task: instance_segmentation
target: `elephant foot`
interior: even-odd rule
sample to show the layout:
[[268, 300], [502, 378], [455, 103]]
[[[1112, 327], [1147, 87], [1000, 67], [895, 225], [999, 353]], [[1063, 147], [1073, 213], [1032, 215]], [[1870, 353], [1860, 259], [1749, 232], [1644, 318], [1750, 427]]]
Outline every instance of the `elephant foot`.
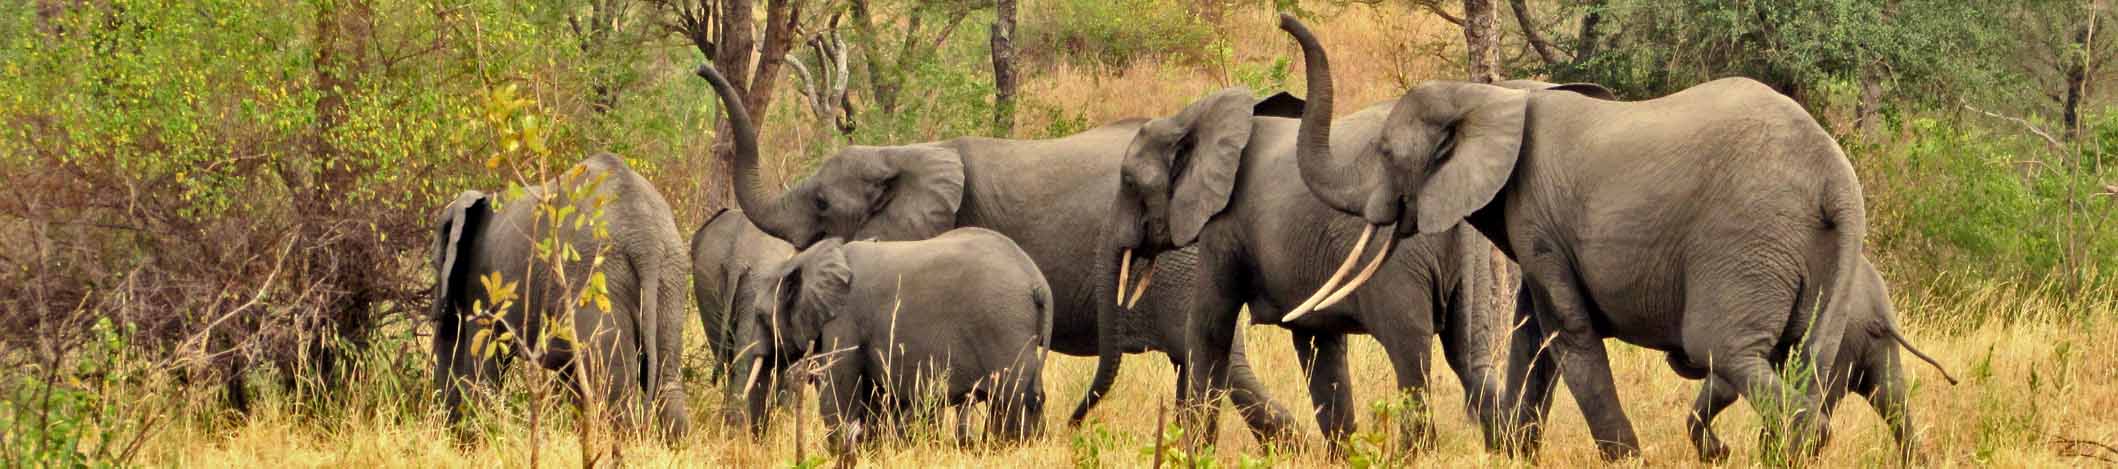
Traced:
[[1633, 445], [1618, 442], [1598, 441], [1597, 445], [1602, 458], [1605, 462], [1616, 462], [1628, 459], [1637, 458], [1640, 454], [1640, 449]]
[[1696, 442], [1699, 460], [1711, 464], [1720, 464], [1726, 462], [1730, 454], [1730, 449], [1717, 438], [1708, 436]]

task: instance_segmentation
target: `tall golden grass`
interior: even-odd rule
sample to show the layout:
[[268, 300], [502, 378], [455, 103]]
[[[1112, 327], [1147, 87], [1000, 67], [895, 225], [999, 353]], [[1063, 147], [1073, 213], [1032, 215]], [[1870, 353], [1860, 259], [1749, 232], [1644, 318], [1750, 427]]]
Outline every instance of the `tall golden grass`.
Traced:
[[[2038, 287], [1960, 280], [1949, 295], [1919, 294], [1928, 285], [1896, 285], [1908, 336], [1966, 380], [1953, 388], [1926, 366], [1908, 362], [1914, 381], [1913, 414], [1924, 439], [1919, 450], [1933, 466], [2062, 466], [2101, 463], [2082, 453], [2118, 459], [2113, 453], [2069, 441], [2118, 442], [2118, 349], [2118, 335], [2100, 320], [2118, 314], [2118, 293], [2063, 299], [2035, 292]], [[513, 467], [525, 464], [534, 450], [549, 464], [570, 465], [582, 458], [565, 412], [543, 428], [542, 447], [531, 448], [524, 416], [492, 412], [481, 440], [457, 444], [417, 380], [365, 375], [334, 418], [316, 418], [316, 404], [266, 392], [252, 416], [236, 417], [210, 409], [218, 403], [211, 394], [168, 383], [143, 385], [128, 405], [168, 409], [141, 448], [139, 462], [162, 467]], [[1158, 355], [1134, 355], [1109, 397], [1082, 430], [1064, 427], [1063, 414], [1087, 386], [1094, 359], [1055, 356], [1045, 371], [1049, 400], [1046, 435], [1018, 446], [961, 448], [943, 437], [880, 445], [859, 455], [862, 463], [883, 467], [1047, 467], [1077, 464], [1094, 447], [1104, 467], [1145, 467], [1156, 435], [1157, 408], [1174, 400], [1174, 370]], [[1398, 95], [1411, 81], [1456, 75], [1456, 70], [1420, 47], [1454, 40], [1455, 27], [1391, 3], [1346, 5], [1315, 24], [1333, 57], [1345, 113]], [[1172, 112], [1203, 93], [1232, 84], [1228, 69], [1140, 62], [1110, 70], [1079, 68], [1062, 63], [1028, 73], [1025, 99], [1081, 112], [1091, 123]], [[682, 442], [626, 441], [621, 446], [622, 462], [637, 467], [784, 467], [796, 462], [792, 418], [806, 419], [808, 455], [824, 452], [812, 396], [796, 415], [781, 408], [773, 434], [759, 440], [720, 425], [721, 392], [701, 378], [690, 384], [695, 433]], [[1599, 465], [1583, 420], [1567, 394], [1558, 395], [1543, 455], [1532, 461], [1487, 453], [1462, 411], [1463, 393], [1437, 359], [1430, 380], [1439, 438], [1436, 448], [1398, 461], [1419, 466]], [[1674, 376], [1658, 353], [1611, 341], [1611, 356], [1623, 403], [1645, 445], [1641, 465], [1694, 465], [1683, 422], [1699, 385]], [[1825, 467], [1890, 465], [1896, 446], [1880, 420], [1857, 397], [1842, 404], [1833, 423], [1834, 437], [1818, 462]], [[1251, 360], [1275, 399], [1293, 409], [1308, 409], [1308, 394], [1285, 330], [1250, 326]], [[1268, 12], [1247, 9], [1226, 19], [1223, 30], [1238, 62], [1295, 56], [1295, 47], [1274, 28]], [[1392, 367], [1374, 340], [1354, 339], [1350, 359], [1363, 432], [1380, 431], [1366, 404], [1387, 399], [1396, 391]], [[1756, 465], [1758, 419], [1745, 404], [1724, 415], [1717, 428], [1735, 449], [1734, 465]], [[1231, 411], [1222, 413], [1216, 458], [1229, 467], [1266, 454]], [[1321, 467], [1342, 465], [1313, 444], [1281, 455], [1275, 466]], [[419, 363], [424, 347], [408, 342], [377, 360]], [[809, 129], [779, 125], [766, 142], [799, 141]], [[699, 168], [672, 168], [657, 181], [699, 180]], [[793, 180], [785, 157], [768, 158], [768, 172]], [[1313, 420], [1299, 417], [1303, 438], [1313, 443], [1320, 437]], [[695, 205], [679, 211], [686, 224], [703, 216]], [[1039, 116], [1025, 115], [1018, 128], [1042, 128]], [[799, 155], [801, 148], [779, 148], [766, 154]]]

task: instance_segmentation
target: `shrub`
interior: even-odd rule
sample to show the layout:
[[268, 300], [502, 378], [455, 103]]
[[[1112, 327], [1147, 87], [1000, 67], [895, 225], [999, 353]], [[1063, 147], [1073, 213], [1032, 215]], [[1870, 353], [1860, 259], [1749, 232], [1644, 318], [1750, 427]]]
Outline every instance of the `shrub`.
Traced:
[[1056, 58], [1079, 64], [1122, 66], [1141, 59], [1164, 58], [1194, 64], [1210, 59], [1208, 47], [1216, 37], [1215, 28], [1175, 0], [1050, 0], [1028, 6], [1022, 16], [1021, 34], [1024, 54], [1033, 59], [1049, 60], [1056, 57], [1036, 57], [1041, 54], [1057, 54]]

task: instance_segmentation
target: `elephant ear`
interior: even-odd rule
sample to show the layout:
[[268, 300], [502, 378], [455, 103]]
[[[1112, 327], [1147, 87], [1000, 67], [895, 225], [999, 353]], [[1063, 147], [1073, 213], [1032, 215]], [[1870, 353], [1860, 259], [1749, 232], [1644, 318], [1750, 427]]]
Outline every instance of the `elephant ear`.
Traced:
[[1525, 124], [1526, 92], [1488, 85], [1463, 83], [1447, 85], [1435, 92], [1421, 94], [1421, 106], [1433, 112], [1445, 129], [1453, 129], [1439, 148], [1436, 157], [1443, 159], [1417, 195], [1418, 232], [1429, 234], [1445, 231], [1491, 201], [1511, 177], [1520, 153]]
[[955, 150], [939, 146], [915, 145], [877, 148], [887, 167], [882, 180], [885, 190], [876, 212], [856, 231], [853, 239], [918, 240], [930, 238], [954, 228], [964, 189], [963, 160]]
[[1618, 99], [1610, 89], [1595, 83], [1584, 82], [1557, 84], [1537, 80], [1525, 79], [1502, 81], [1493, 85], [1505, 88], [1529, 91], [1540, 91], [1547, 90], [1571, 92], [1596, 99], [1610, 101], [1617, 101]]
[[1253, 115], [1261, 117], [1276, 117], [1298, 119], [1302, 116], [1306, 109], [1306, 101], [1285, 92], [1280, 92], [1258, 101], [1253, 107]]
[[1170, 119], [1185, 130], [1185, 136], [1170, 164], [1174, 175], [1169, 211], [1171, 239], [1177, 246], [1187, 246], [1195, 242], [1205, 223], [1226, 207], [1231, 196], [1244, 151], [1250, 137], [1255, 106], [1259, 103], [1246, 88], [1227, 88], [1201, 99]]
[[479, 191], [464, 191], [439, 213], [432, 251], [435, 282], [432, 293], [431, 317], [437, 323], [436, 338], [452, 338], [456, 331], [456, 315], [451, 313], [451, 308], [460, 289], [471, 280], [468, 246], [483, 229], [490, 214], [489, 195]]
[[832, 238], [817, 243], [786, 262], [779, 292], [779, 317], [786, 335], [794, 343], [806, 345], [816, 340], [825, 324], [834, 318], [845, 305], [845, 300], [850, 290], [851, 273], [845, 258], [840, 239]]

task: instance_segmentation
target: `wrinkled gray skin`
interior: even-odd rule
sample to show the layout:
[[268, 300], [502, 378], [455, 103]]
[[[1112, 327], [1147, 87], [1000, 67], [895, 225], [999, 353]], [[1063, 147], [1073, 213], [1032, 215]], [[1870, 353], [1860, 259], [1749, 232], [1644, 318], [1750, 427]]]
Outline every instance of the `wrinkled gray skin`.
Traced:
[[1313, 193], [1331, 207], [1381, 227], [1395, 223], [1400, 234], [1441, 232], [1466, 219], [1522, 266], [1535, 320], [1514, 331], [1506, 392], [1519, 412], [1511, 426], [1526, 452], [1534, 451], [1559, 368], [1606, 459], [1638, 455], [1639, 442], [1617, 398], [1603, 339], [1614, 337], [1642, 347], [1681, 354], [1680, 362], [1707, 365], [1766, 415], [1792, 415], [1787, 449], [1812, 456], [1828, 427], [1821, 417], [1824, 385], [1790, 393], [1776, 365], [1795, 354], [1808, 363], [1835, 363], [1866, 225], [1860, 185], [1838, 145], [1800, 106], [1756, 81], [1738, 78], [1713, 81], [1662, 98], [1636, 102], [1608, 101], [1565, 90], [1521, 90], [1472, 83], [1426, 82], [1405, 93], [1374, 136], [1330, 137], [1331, 81], [1323, 49], [1299, 21], [1284, 15], [1281, 24], [1301, 43], [1309, 76], [1309, 105], [1300, 130], [1301, 175]]
[[[896, 241], [924, 239], [956, 227], [980, 227], [1003, 233], [1027, 252], [1051, 284], [1054, 301], [1053, 351], [1069, 355], [1136, 353], [1149, 350], [1191, 350], [1185, 343], [1190, 328], [1178, 316], [1126, 315], [1122, 322], [1099, 321], [1095, 280], [1113, 258], [1096, 255], [1117, 187], [1121, 154], [1144, 119], [1125, 120], [1057, 139], [1019, 140], [972, 137], [901, 146], [853, 146], [824, 161], [816, 172], [775, 197], [766, 191], [758, 174], [756, 134], [739, 102], [728, 102], [733, 91], [709, 66], [697, 72], [713, 86], [729, 110], [735, 150], [733, 174], [737, 203], [760, 229], [801, 249], [822, 238]], [[1262, 390], [1237, 344], [1226, 362], [1231, 367], [1227, 393], [1259, 439], [1277, 439], [1292, 430], [1293, 417]], [[1140, 308], [1152, 310], [1188, 301], [1171, 282], [1149, 288]], [[1177, 278], [1190, 258], [1166, 260], [1162, 277]], [[1187, 370], [1191, 357], [1170, 353], [1169, 358], [1179, 370]], [[1099, 340], [1117, 341], [1114, 347], [1099, 347]], [[1093, 398], [1084, 398], [1080, 409], [1086, 409]]]
[[[829, 364], [821, 372], [819, 408], [833, 448], [842, 452], [869, 436], [868, 430], [887, 419], [924, 418], [919, 399], [936, 396], [968, 416], [968, 403], [989, 402], [988, 434], [1001, 441], [1015, 441], [1035, 434], [1041, 427], [1044, 398], [1041, 375], [1051, 324], [1049, 287], [1028, 256], [1005, 237], [989, 230], [965, 227], [922, 241], [840, 243], [835, 237], [818, 243], [773, 269], [776, 274], [756, 287], [772, 292], [757, 295], [736, 314], [737, 363], [767, 362], [780, 368], [808, 356]], [[746, 376], [740, 384], [754, 430], [762, 431], [765, 417], [761, 412], [770, 393]], [[958, 418], [958, 437], [967, 441], [968, 420]]]
[[[1189, 309], [1171, 315], [1187, 315], [1201, 337], [1187, 353], [1200, 357], [1184, 391], [1192, 398], [1226, 379], [1223, 358], [1238, 331], [1239, 310], [1248, 303], [1253, 321], [1290, 328], [1321, 430], [1335, 452], [1356, 427], [1346, 351], [1346, 334], [1372, 333], [1390, 357], [1399, 389], [1424, 410], [1432, 336], [1441, 334], [1445, 359], [1467, 391], [1466, 412], [1481, 421], [1495, 414], [1498, 375], [1489, 352], [1499, 347], [1490, 343], [1499, 315], [1485, 313], [1490, 246], [1467, 226], [1437, 234], [1411, 237], [1391, 248], [1392, 254], [1371, 281], [1394, 287], [1360, 290], [1344, 301], [1288, 324], [1278, 319], [1315, 293], [1354, 247], [1364, 222], [1332, 210], [1307, 192], [1297, 172], [1294, 146], [1301, 103], [1283, 94], [1260, 101], [1248, 89], [1233, 88], [1208, 95], [1175, 115], [1146, 122], [1128, 148], [1102, 256], [1113, 259], [1132, 253], [1130, 278], [1139, 279], [1157, 253], [1198, 245], [1198, 274], [1173, 279], [1156, 272], [1154, 281], [1180, 281], [1198, 296]], [[1112, 261], [1100, 275], [1098, 305], [1109, 314], [1146, 314], [1122, 310], [1112, 292], [1118, 283], [1120, 262]], [[1420, 413], [1401, 420], [1404, 444], [1426, 446], [1433, 444], [1432, 420]], [[1386, 105], [1342, 119], [1335, 124], [1344, 133], [1373, 133], [1390, 107]], [[1187, 424], [1213, 421], [1211, 414], [1186, 413]], [[1381, 251], [1379, 237], [1363, 251]]]
[[[517, 337], [542, 341], [546, 317], [571, 320], [576, 343], [554, 340], [542, 345], [543, 355], [530, 358], [538, 364], [573, 377], [572, 367], [590, 363], [589, 383], [569, 382], [575, 393], [591, 388], [606, 399], [612, 417], [623, 428], [634, 428], [644, 418], [653, 418], [663, 438], [676, 439], [688, 431], [687, 401], [680, 374], [684, 314], [683, 289], [687, 260], [668, 204], [651, 185], [616, 157], [602, 153], [578, 164], [582, 177], [528, 188], [523, 199], [505, 201], [502, 211], [494, 211], [490, 195], [468, 190], [441, 211], [433, 250], [436, 281], [433, 296], [435, 375], [452, 424], [460, 419], [467, 385], [498, 386], [501, 374], [522, 347], [484, 358], [473, 353], [473, 339], [483, 327], [467, 318], [474, 304], [493, 305], [479, 278], [494, 273], [517, 285], [517, 296], [500, 321]], [[573, 187], [601, 179], [593, 194], [606, 200], [598, 221], [608, 233], [608, 240], [599, 240], [575, 221], [594, 212], [592, 200], [572, 200]], [[610, 312], [575, 301], [590, 277], [596, 255], [605, 257], [600, 268], [606, 279]], [[578, 260], [563, 262], [564, 286], [552, 262], [535, 256], [534, 244], [543, 239], [558, 239], [581, 255]], [[558, 224], [538, 215], [541, 199], [550, 196], [556, 206], [572, 206], [577, 209]]]
[[[729, 390], [728, 398], [723, 402], [741, 402], [740, 385], [747, 376], [731, 376], [735, 371], [734, 356], [739, 353], [732, 334], [737, 316], [729, 313], [737, 306], [751, 304], [761, 292], [769, 291], [777, 267], [796, 253], [791, 245], [758, 229], [738, 210], [723, 209], [713, 214], [694, 234], [691, 240], [691, 259], [694, 299], [698, 306], [716, 380]], [[729, 407], [722, 417], [733, 425], [739, 425], [744, 414], [761, 414], [762, 409], [743, 409]], [[777, 371], [760, 375], [760, 385], [769, 390], [786, 390]]]
[[[1934, 366], [1953, 385], [1955, 381], [1942, 366], [1906, 341], [1898, 325], [1883, 279], [1863, 256], [1847, 309], [1848, 321], [1835, 363], [1829, 368], [1823, 407], [1827, 417], [1849, 391], [1863, 396], [1874, 410], [1889, 426], [1899, 445], [1901, 462], [1912, 462], [1917, 443], [1908, 400], [1908, 389], [1898, 350], [1900, 346]], [[1715, 417], [1739, 398], [1736, 390], [1724, 379], [1711, 375], [1709, 369], [1695, 368], [1671, 355], [1673, 369], [1688, 379], [1706, 379], [1687, 422], [1690, 437], [1702, 461], [1719, 462], [1726, 460], [1730, 450], [1712, 433], [1711, 424]]]

